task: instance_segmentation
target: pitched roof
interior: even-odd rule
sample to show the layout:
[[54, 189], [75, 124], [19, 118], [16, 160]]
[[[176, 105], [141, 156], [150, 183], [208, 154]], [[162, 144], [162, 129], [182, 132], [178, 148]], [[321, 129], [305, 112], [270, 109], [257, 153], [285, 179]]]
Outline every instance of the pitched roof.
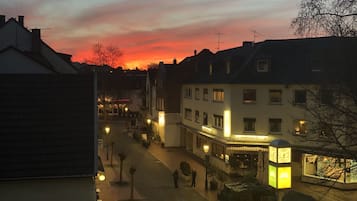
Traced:
[[[71, 55], [60, 53], [58, 53], [47, 44], [40, 38], [39, 42], [41, 47], [46, 49], [51, 56], [51, 58], [47, 55], [42, 54], [44, 53], [36, 53], [31, 50], [22, 50], [13, 45], [11, 47], [26, 54], [31, 58], [37, 62], [40, 62], [46, 68], [48, 68], [55, 72], [60, 73], [61, 73], [61, 67], [64, 71], [63, 67], [65, 66], [58, 67], [59, 64], [54, 65], [54, 63], [56, 63], [61, 60], [64, 61], [65, 65], [68, 69], [66, 69], [66, 73], [71, 71], [72, 73], [76, 73], [79, 71], [71, 64], [70, 59]], [[1, 27], [0, 25], [0, 30], [3, 29], [11, 23], [14, 23], [18, 28], [24, 30], [28, 35], [32, 34], [30, 31], [13, 18], [10, 18], [9, 20], [5, 22]], [[57, 60], [57, 62], [51, 62], [52, 58]], [[16, 34], [12, 34], [15, 36], [19, 37], [21, 37]], [[7, 48], [9, 47], [5, 47], [5, 49]]]
[[[357, 37], [322, 37], [320, 38], [311, 38], [280, 40], [268, 40], [246, 47], [238, 47], [217, 52], [208, 63], [200, 66], [201, 71], [193, 79], [187, 82], [194, 83], [241, 83], [260, 84], [278, 83], [282, 84], [315, 83], [322, 79], [341, 76], [344, 72], [356, 69], [357, 61], [354, 54], [357, 52]], [[268, 72], [257, 72], [257, 65], [260, 60], [265, 60], [268, 64]], [[207, 74], [210, 64], [212, 69], [212, 75]], [[227, 74], [227, 65], [230, 65], [230, 72]]]

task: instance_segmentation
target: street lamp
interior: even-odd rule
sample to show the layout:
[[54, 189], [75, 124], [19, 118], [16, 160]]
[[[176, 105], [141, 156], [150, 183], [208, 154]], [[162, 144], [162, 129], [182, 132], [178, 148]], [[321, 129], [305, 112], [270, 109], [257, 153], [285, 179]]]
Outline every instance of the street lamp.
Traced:
[[104, 173], [98, 173], [97, 176], [98, 180], [101, 181], [105, 181], [106, 177], [105, 177]]
[[291, 148], [290, 144], [286, 141], [284, 140], [278, 139], [272, 141], [269, 146], [269, 166], [268, 170], [269, 174], [268, 176], [269, 180], [269, 185], [276, 189], [276, 190], [278, 201], [282, 201], [282, 194], [280, 194], [279, 190], [282, 189], [286, 189], [291, 188]]
[[204, 144], [203, 146], [203, 150], [205, 154], [205, 190], [208, 190], [208, 183], [207, 176], [208, 172], [209, 158], [209, 153], [208, 155], [209, 150], [209, 146], [208, 144]]
[[109, 126], [105, 126], [104, 130], [106, 135], [106, 140], [107, 138], [106, 143], [106, 159], [109, 160], [109, 152], [108, 154], [109, 150], [107, 149], [109, 149], [108, 145], [109, 147], [108, 141], [108, 137], [111, 131], [110, 127]]

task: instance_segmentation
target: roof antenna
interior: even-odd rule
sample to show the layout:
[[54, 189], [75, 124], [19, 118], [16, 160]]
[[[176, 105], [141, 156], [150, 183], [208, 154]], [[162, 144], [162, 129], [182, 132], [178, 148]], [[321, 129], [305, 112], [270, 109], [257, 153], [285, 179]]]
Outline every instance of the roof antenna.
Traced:
[[224, 33], [219, 32], [217, 34], [216, 32], [217, 38], [217, 48], [216, 48], [218, 52], [220, 49], [220, 44], [222, 43], [220, 39], [222, 34]]

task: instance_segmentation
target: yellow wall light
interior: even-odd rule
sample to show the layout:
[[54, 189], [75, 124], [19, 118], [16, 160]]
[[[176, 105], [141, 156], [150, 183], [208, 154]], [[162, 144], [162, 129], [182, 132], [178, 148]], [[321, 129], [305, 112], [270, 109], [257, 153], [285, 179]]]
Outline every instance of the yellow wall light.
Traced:
[[158, 118], [159, 126], [164, 126], [165, 124], [165, 112], [164, 111], [160, 111], [159, 113], [158, 111]]
[[231, 135], [231, 111], [229, 110], [225, 110], [224, 113], [224, 137], [230, 137]]

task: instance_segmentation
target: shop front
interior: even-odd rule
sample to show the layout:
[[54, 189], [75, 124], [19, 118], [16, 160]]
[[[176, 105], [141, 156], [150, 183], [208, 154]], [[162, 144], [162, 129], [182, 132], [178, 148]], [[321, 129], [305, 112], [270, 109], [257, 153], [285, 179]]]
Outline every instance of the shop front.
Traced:
[[321, 154], [315, 154], [305, 153], [302, 158], [303, 162], [302, 166], [303, 170], [302, 180], [308, 182], [319, 183], [323, 185], [331, 185], [334, 187], [344, 189], [357, 189], [357, 161], [355, 160], [342, 157], [330, 156]]

